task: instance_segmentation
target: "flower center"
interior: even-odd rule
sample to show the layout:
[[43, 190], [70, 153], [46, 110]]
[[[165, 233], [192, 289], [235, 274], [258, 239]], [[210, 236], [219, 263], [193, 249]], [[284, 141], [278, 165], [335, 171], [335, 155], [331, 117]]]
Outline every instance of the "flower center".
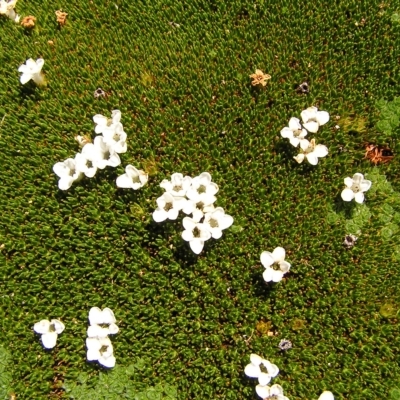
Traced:
[[164, 207], [164, 210], [167, 211], [167, 212], [173, 208], [173, 203], [171, 202], [167, 202]]
[[200, 238], [201, 234], [201, 233], [200, 229], [196, 226], [193, 230], [192, 232], [194, 237], [196, 238]]
[[198, 191], [199, 194], [207, 192], [206, 191], [206, 186], [202, 185], [200, 185], [197, 191]]
[[353, 184], [351, 188], [351, 190], [355, 193], [357, 193], [361, 191], [361, 189], [359, 185], [360, 184], [354, 183]]
[[76, 170], [75, 168], [71, 168], [69, 172], [69, 175], [72, 176], [75, 174]]
[[[140, 183], [140, 180], [138, 176], [136, 176], [132, 178], [132, 182], [135, 183]], [[170, 202], [169, 204], [171, 204]]]
[[120, 139], [120, 134], [118, 133], [114, 133], [113, 138], [114, 141], [118, 142]]
[[298, 130], [293, 131], [293, 135], [296, 137], [300, 136], [302, 132], [302, 130], [300, 129], [296, 129]]
[[110, 118], [108, 118], [107, 121], [107, 126], [111, 126], [113, 122], [114, 121]]
[[108, 350], [108, 346], [106, 345], [104, 345], [100, 348], [99, 352], [102, 354]]
[[211, 218], [209, 222], [209, 225], [213, 228], [217, 228], [219, 227], [218, 220]]
[[176, 192], [178, 192], [182, 190], [182, 186], [180, 185], [177, 185], [173, 186], [172, 190]]
[[55, 332], [56, 331], [54, 322], [53, 324], [50, 324], [49, 328], [49, 332]]
[[87, 168], [93, 168], [93, 164], [91, 160], [87, 160], [86, 164]]
[[198, 209], [202, 211], [204, 207], [204, 203], [203, 202], [200, 202], [196, 203], [196, 209]]

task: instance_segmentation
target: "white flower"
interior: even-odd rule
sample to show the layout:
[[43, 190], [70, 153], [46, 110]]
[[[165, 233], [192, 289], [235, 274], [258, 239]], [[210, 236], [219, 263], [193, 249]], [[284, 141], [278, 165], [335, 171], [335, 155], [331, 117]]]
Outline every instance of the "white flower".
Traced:
[[352, 178], [348, 177], [344, 179], [344, 181], [346, 188], [341, 192], [341, 196], [344, 201], [350, 201], [354, 199], [358, 203], [364, 203], [364, 193], [370, 189], [372, 182], [368, 180], [365, 180], [363, 174], [359, 173], [355, 173]]
[[188, 191], [187, 195], [189, 198], [186, 202], [183, 208], [183, 212], [186, 214], [193, 214], [193, 220], [198, 222], [204, 217], [204, 213], [211, 212], [215, 209], [214, 208], [213, 204], [216, 200], [216, 197], [214, 195], [207, 193], [202, 193], [200, 194], [195, 191]]
[[219, 188], [215, 183], [210, 180], [212, 180], [211, 175], [207, 172], [203, 172], [198, 176], [192, 179], [191, 185], [187, 192], [187, 197], [190, 199], [196, 198], [195, 197], [200, 194], [205, 193], [208, 195], [214, 195], [218, 192]]
[[127, 150], [127, 142], [126, 144], [127, 135], [123, 129], [123, 125], [121, 123], [117, 123], [112, 128], [104, 129], [103, 133], [104, 141], [111, 149], [117, 153], [125, 153]]
[[[262, 358], [256, 354], [250, 354], [250, 364], [246, 365], [244, 372], [249, 377], [254, 378], [258, 378], [261, 376], [262, 381], [264, 382], [267, 380], [269, 381], [266, 384], [272, 379], [270, 378], [276, 377], [279, 373], [279, 368], [274, 364], [267, 360]], [[264, 367], [267, 372], [262, 371], [261, 367]]]
[[225, 214], [225, 213], [222, 207], [217, 207], [214, 211], [206, 213], [203, 223], [209, 231], [214, 239], [219, 239], [222, 235], [222, 230], [229, 228], [233, 223], [233, 217], [229, 215]]
[[135, 167], [131, 165], [127, 165], [125, 169], [125, 174], [121, 175], [122, 176], [117, 177], [116, 183], [117, 187], [122, 188], [129, 188], [134, 190], [138, 190], [146, 184], [148, 180], [148, 175], [143, 170], [139, 170], [135, 168]]
[[334, 397], [332, 392], [328, 391], [324, 391], [320, 396], [318, 400], [334, 400]]
[[77, 153], [75, 157], [77, 169], [81, 172], [87, 177], [92, 178], [96, 173], [98, 168], [96, 164], [96, 161], [98, 157], [97, 153], [90, 151], [86, 151], [91, 147], [87, 147], [85, 152], [79, 153]]
[[[285, 273], [289, 271], [291, 264], [285, 261], [285, 249], [281, 247], [276, 247], [272, 253], [266, 251], [262, 252], [260, 259], [265, 269], [264, 274], [263, 272], [263, 277], [266, 282], [271, 282], [269, 281], [277, 282], [281, 281]], [[279, 264], [279, 270], [276, 270], [271, 267], [275, 264]]]
[[301, 112], [301, 116], [303, 123], [303, 127], [308, 131], [312, 133], [316, 133], [318, 131], [319, 127], [325, 124], [329, 121], [330, 117], [328, 112], [324, 111], [318, 111], [318, 107], [310, 107]]
[[307, 130], [303, 129], [298, 118], [296, 118], [292, 117], [289, 121], [289, 126], [282, 129], [280, 133], [283, 138], [288, 138], [291, 144], [295, 147], [297, 147], [301, 141], [302, 140], [304, 139], [307, 134]]
[[153, 213], [153, 219], [157, 222], [161, 222], [167, 219], [176, 220], [178, 216], [179, 212], [183, 207], [186, 202], [186, 199], [182, 198], [173, 197], [170, 193], [165, 192], [163, 195], [156, 200], [158, 207]]
[[100, 134], [107, 130], [109, 130], [113, 131], [118, 123], [120, 123], [121, 115], [121, 114], [120, 110], [113, 110], [111, 116], [111, 118], [108, 118], [102, 115], [98, 114], [96, 114], [93, 118], [94, 123], [96, 124], [95, 131], [96, 134]]
[[26, 64], [21, 65], [18, 69], [19, 72], [23, 72], [20, 78], [20, 82], [23, 84], [27, 83], [31, 78], [37, 85], [41, 85], [45, 83], [45, 80], [41, 70], [44, 64], [44, 59], [40, 58], [35, 61], [31, 58], [26, 61]]
[[111, 342], [108, 337], [102, 338], [90, 338], [90, 337], [86, 339], [87, 353], [87, 361], [97, 361], [101, 364], [106, 367], [111, 368], [115, 366], [116, 360], [113, 354], [113, 347]]
[[287, 397], [283, 395], [283, 389], [280, 385], [276, 384], [272, 385], [271, 387], [264, 385], [260, 384], [256, 386], [256, 391], [258, 395], [259, 396], [264, 400], [289, 400]]
[[15, 9], [15, 5], [16, 7], [17, 0], [0, 0], [0, 15], [4, 15], [18, 23], [20, 19], [20, 16], [16, 14]]
[[83, 174], [79, 169], [77, 165], [77, 160], [75, 156], [75, 159], [69, 158], [65, 161], [56, 163], [53, 167], [54, 172], [60, 179], [58, 185], [59, 189], [64, 190], [69, 189], [72, 185], [72, 183], [82, 178]]
[[188, 176], [184, 176], [180, 173], [175, 173], [171, 175], [171, 180], [164, 179], [160, 184], [163, 189], [170, 194], [175, 197], [182, 197], [186, 196], [187, 190], [191, 187], [192, 178]]
[[110, 334], [114, 334], [118, 333], [119, 329], [116, 323], [116, 319], [114, 314], [112, 310], [108, 308], [101, 309], [97, 307], [92, 307], [89, 312], [89, 321], [90, 325], [88, 328], [87, 333], [88, 337], [97, 337], [99, 338], [106, 337]]
[[103, 169], [107, 166], [115, 167], [120, 165], [121, 161], [119, 155], [111, 148], [104, 142], [104, 138], [101, 136], [96, 136], [93, 143], [89, 143], [85, 145], [82, 149], [82, 154], [86, 159], [91, 161], [94, 168]]
[[300, 140], [300, 146], [304, 152], [293, 158], [299, 163], [303, 163], [305, 157], [308, 161], [311, 165], [318, 165], [318, 158], [325, 157], [328, 153], [328, 148], [324, 145], [316, 144], [315, 139], [312, 139], [310, 143], [307, 139]]
[[182, 238], [186, 241], [188, 241], [190, 246], [192, 250], [195, 254], [200, 254], [204, 246], [205, 241], [211, 238], [211, 233], [207, 229], [205, 225], [197, 222], [191, 218], [185, 217], [182, 222], [185, 229], [182, 233]]
[[33, 329], [37, 333], [42, 334], [41, 338], [43, 346], [48, 349], [54, 348], [59, 334], [63, 332], [65, 328], [64, 324], [60, 321], [56, 319], [52, 319], [51, 321], [46, 320], [42, 320], [34, 325]]

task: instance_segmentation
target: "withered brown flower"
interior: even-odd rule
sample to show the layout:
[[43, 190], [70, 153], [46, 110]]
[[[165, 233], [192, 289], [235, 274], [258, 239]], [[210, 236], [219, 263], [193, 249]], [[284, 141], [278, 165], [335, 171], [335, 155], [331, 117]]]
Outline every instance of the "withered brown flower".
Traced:
[[57, 21], [61, 26], [65, 25], [66, 21], [66, 16], [67, 18], [68, 13], [64, 12], [60, 9], [61, 10], [57, 10], [55, 13], [57, 17]]
[[252, 82], [250, 83], [254, 86], [256, 86], [260, 85], [264, 87], [267, 85], [267, 80], [271, 79], [271, 76], [268, 74], [264, 74], [261, 70], [257, 69], [256, 69], [255, 73], [250, 75], [250, 78], [252, 78]]
[[32, 16], [27, 16], [22, 19], [21, 24], [24, 28], [28, 28], [29, 29], [35, 27], [36, 17]]
[[372, 144], [367, 144], [365, 148], [366, 152], [365, 153], [365, 158], [370, 160], [372, 163], [376, 165], [380, 163], [387, 163], [391, 161], [393, 159], [394, 155], [392, 151], [389, 148]]

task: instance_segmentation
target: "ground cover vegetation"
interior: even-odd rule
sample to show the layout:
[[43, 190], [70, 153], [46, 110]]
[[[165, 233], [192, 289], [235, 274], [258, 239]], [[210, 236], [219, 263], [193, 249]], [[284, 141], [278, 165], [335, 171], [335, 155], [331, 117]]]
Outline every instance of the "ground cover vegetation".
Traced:
[[[20, 17], [35, 16], [34, 26], [28, 29], [6, 17], [0, 19], [0, 143], [2, 151], [0, 202], [0, 277], [0, 398], [35, 399], [255, 399], [254, 381], [243, 373], [252, 353], [280, 367], [272, 383], [281, 385], [288, 399], [317, 399], [324, 390], [331, 390], [337, 399], [400, 398], [399, 336], [400, 186], [399, 176], [400, 90], [400, 6], [392, 1], [323, 1], [311, 4], [298, 1], [171, 1], [72, 0], [68, 3], [20, 0], [16, 7]], [[221, 239], [207, 241], [198, 256], [181, 237], [183, 214], [175, 221], [155, 222], [152, 215], [164, 190], [158, 184], [176, 172], [195, 177], [207, 170], [218, 187], [218, 203], [234, 220]], [[117, 168], [106, 168], [62, 191], [52, 167], [80, 150], [74, 136], [94, 135], [93, 115], [108, 115], [120, 109], [128, 145]], [[327, 147], [330, 152], [315, 165], [295, 162], [298, 150], [279, 134], [290, 120], [312, 105], [329, 112], [330, 120], [311, 136]], [[111, 308], [120, 332], [111, 339], [117, 366], [109, 370], [85, 359], [88, 316], [91, 307]], [[264, 282], [260, 253], [283, 247], [291, 267], [280, 282]], [[362, 204], [342, 201], [343, 180], [359, 172], [372, 183]], [[46, 87], [38, 87], [31, 81], [22, 86], [18, 69], [28, 58], [43, 58]], [[32, 327], [41, 320], [61, 320], [65, 327], [52, 350], [43, 349], [40, 335]], [[116, 187], [116, 181], [129, 163], [148, 174], [148, 182], [139, 191]], [[364, 156], [370, 143], [394, 155], [388, 162], [375, 164]], [[271, 76], [264, 88], [256, 89], [249, 77], [258, 69]], [[68, 13], [62, 24], [55, 19], [58, 8]], [[293, 346], [283, 351], [278, 346], [284, 338]]]

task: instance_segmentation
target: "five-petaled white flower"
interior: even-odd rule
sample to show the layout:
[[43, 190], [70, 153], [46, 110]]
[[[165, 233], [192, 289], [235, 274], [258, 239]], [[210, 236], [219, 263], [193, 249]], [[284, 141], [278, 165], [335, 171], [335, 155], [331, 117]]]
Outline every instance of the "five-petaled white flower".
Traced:
[[190, 188], [187, 191], [187, 196], [189, 199], [193, 199], [197, 197], [197, 195], [205, 193], [213, 196], [217, 193], [219, 189], [217, 185], [212, 181], [211, 175], [207, 172], [203, 172], [198, 176], [192, 179]]
[[117, 177], [116, 183], [117, 187], [122, 188], [129, 188], [134, 190], [138, 190], [146, 184], [148, 180], [148, 174], [141, 170], [136, 169], [133, 165], [127, 165], [125, 169], [125, 174], [121, 175], [122, 176]]
[[93, 120], [96, 125], [95, 129], [95, 133], [98, 134], [104, 133], [105, 131], [109, 131], [113, 132], [115, 129], [118, 123], [120, 123], [121, 115], [121, 111], [119, 110], [113, 110], [111, 116], [111, 118], [108, 118], [102, 115], [98, 114], [97, 113], [94, 117], [93, 115]]
[[89, 312], [89, 321], [90, 325], [88, 328], [87, 333], [88, 337], [92, 338], [95, 337], [102, 338], [106, 337], [110, 334], [115, 334], [119, 332], [119, 328], [116, 324], [116, 320], [115, 316], [113, 312], [110, 308], [105, 308], [102, 310], [97, 307], [92, 307]]
[[289, 400], [283, 393], [283, 389], [281, 385], [275, 384], [271, 386], [263, 385], [260, 384], [256, 386], [256, 391], [258, 395], [259, 396], [264, 400]]
[[103, 133], [104, 141], [111, 149], [117, 153], [125, 153], [127, 150], [127, 142], [126, 144], [127, 135], [123, 128], [123, 125], [120, 123], [118, 123], [113, 126], [109, 128], [104, 129]]
[[79, 170], [77, 158], [75, 156], [75, 159], [69, 158], [65, 161], [56, 163], [53, 167], [54, 173], [60, 178], [58, 184], [59, 189], [63, 190], [67, 190], [71, 187], [73, 182], [78, 180], [83, 177], [83, 173]]
[[211, 238], [211, 234], [203, 223], [196, 222], [195, 220], [189, 217], [185, 217], [182, 222], [185, 229], [182, 233], [182, 237], [184, 240], [189, 242], [190, 247], [195, 254], [200, 254], [204, 246], [205, 241]]
[[364, 193], [370, 189], [372, 182], [368, 180], [365, 180], [363, 174], [359, 173], [355, 173], [352, 178], [348, 177], [344, 179], [344, 181], [346, 188], [341, 192], [341, 196], [344, 201], [350, 201], [354, 199], [358, 203], [364, 203]]
[[298, 118], [296, 118], [292, 117], [289, 121], [289, 126], [282, 129], [280, 133], [283, 138], [288, 138], [291, 144], [295, 147], [297, 147], [305, 137], [307, 135], [307, 131], [303, 128], [302, 127]]
[[188, 176], [184, 176], [180, 173], [175, 173], [171, 175], [171, 180], [164, 179], [160, 184], [163, 189], [170, 194], [175, 197], [182, 197], [186, 196], [187, 190], [191, 187], [192, 178]]
[[97, 361], [101, 364], [106, 367], [111, 368], [115, 366], [116, 360], [114, 355], [112, 343], [108, 337], [98, 338], [93, 338], [89, 337], [86, 339], [87, 353], [87, 361]]
[[320, 396], [318, 400], [334, 400], [334, 396], [332, 392], [328, 391], [324, 391]]
[[305, 157], [308, 161], [311, 165], [318, 165], [318, 158], [325, 157], [328, 153], [328, 149], [325, 145], [317, 144], [313, 138], [310, 142], [306, 139], [302, 139], [300, 142], [300, 146], [302, 149], [304, 151], [293, 158], [299, 163], [303, 163]]
[[183, 212], [186, 214], [193, 214], [193, 220], [199, 222], [203, 218], [205, 213], [214, 211], [213, 203], [216, 201], [216, 197], [209, 193], [200, 193], [200, 194], [195, 191], [188, 192], [187, 196], [188, 200], [184, 203]]
[[82, 149], [82, 155], [88, 159], [94, 167], [99, 169], [103, 169], [107, 166], [116, 167], [121, 164], [121, 160], [118, 154], [109, 146], [105, 142], [103, 136], [96, 136], [93, 143], [89, 143], [85, 145]]
[[33, 328], [35, 332], [41, 334], [41, 338], [43, 346], [48, 349], [54, 348], [59, 334], [63, 332], [65, 328], [64, 324], [60, 321], [56, 319], [52, 319], [51, 321], [46, 320], [42, 320], [39, 322], [35, 323]]
[[167, 219], [173, 220], [177, 219], [179, 212], [183, 207], [186, 202], [186, 198], [179, 198], [172, 196], [170, 193], [166, 192], [156, 200], [158, 207], [153, 213], [153, 218], [155, 222], [161, 222]]
[[222, 230], [229, 228], [233, 223], [233, 217], [229, 215], [225, 214], [225, 213], [222, 207], [217, 207], [213, 211], [206, 213], [204, 219], [203, 223], [209, 231], [214, 239], [219, 239], [222, 235]]
[[20, 77], [20, 82], [23, 84], [27, 83], [31, 78], [37, 85], [41, 85], [45, 83], [44, 76], [41, 71], [44, 64], [44, 59], [40, 58], [35, 61], [31, 58], [26, 61], [26, 64], [21, 65], [18, 69], [19, 72], [22, 72], [22, 75]]
[[[277, 282], [281, 281], [284, 275], [289, 271], [291, 264], [285, 261], [285, 249], [281, 247], [276, 247], [272, 253], [266, 251], [262, 252], [260, 259], [261, 259], [261, 262], [265, 268], [263, 275], [264, 280], [267, 282], [274, 281], [272, 282]], [[280, 270], [275, 270], [272, 266], [278, 264]]]
[[325, 124], [329, 121], [330, 117], [328, 112], [324, 111], [318, 111], [318, 107], [310, 107], [301, 112], [301, 116], [303, 123], [303, 127], [308, 131], [312, 133], [316, 133], [318, 131], [319, 127]]

